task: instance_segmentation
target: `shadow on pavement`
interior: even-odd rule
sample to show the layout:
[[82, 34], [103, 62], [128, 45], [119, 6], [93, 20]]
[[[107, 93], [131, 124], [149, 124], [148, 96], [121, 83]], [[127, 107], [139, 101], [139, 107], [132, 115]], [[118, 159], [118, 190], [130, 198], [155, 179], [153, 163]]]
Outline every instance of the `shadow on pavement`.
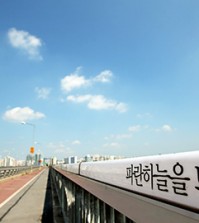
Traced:
[[43, 213], [41, 222], [44, 223], [52, 223], [54, 222], [53, 213], [53, 207], [52, 192], [51, 187], [52, 189], [50, 175], [50, 170], [49, 170], [47, 183], [45, 199], [44, 204]]
[[63, 217], [61, 209], [55, 187], [53, 183], [52, 177], [51, 174], [51, 170], [49, 167], [49, 170], [47, 184], [45, 199], [44, 204], [43, 213], [41, 221], [43, 223], [55, 223], [53, 222], [60, 223], [64, 223]]

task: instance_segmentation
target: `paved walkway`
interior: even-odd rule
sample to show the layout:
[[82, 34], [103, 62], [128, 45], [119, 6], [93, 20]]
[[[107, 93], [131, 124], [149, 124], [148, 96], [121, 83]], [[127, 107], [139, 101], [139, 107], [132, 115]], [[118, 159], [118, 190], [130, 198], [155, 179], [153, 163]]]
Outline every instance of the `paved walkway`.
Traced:
[[48, 183], [48, 169], [45, 169], [41, 171], [35, 171], [30, 174], [13, 178], [14, 179], [3, 181], [5, 182], [0, 182], [0, 222], [7, 223], [11, 223], [13, 222], [18, 223], [53, 222], [45, 220], [45, 214], [44, 210], [46, 210], [46, 198]]

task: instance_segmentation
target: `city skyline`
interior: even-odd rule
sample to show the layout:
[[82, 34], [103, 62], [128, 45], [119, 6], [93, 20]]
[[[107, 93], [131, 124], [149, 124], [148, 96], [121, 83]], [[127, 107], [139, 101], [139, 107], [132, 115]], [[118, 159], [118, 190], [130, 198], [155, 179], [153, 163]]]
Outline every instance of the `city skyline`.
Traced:
[[127, 157], [142, 156], [198, 150], [199, 146], [199, 140], [197, 134], [199, 130], [198, 116], [199, 112], [199, 90], [198, 86], [199, 80], [199, 17], [198, 12], [199, 2], [195, 0], [187, 1], [174, 1], [160, 2], [155, 0], [138, 2], [128, 0], [124, 2], [109, 0], [94, 1], [88, 0], [83, 2], [63, 0], [58, 1], [14, 1], [8, 0], [1, 3], [0, 14], [0, 77], [1, 89], [0, 124], [1, 128], [0, 153], [2, 157], [8, 155], [23, 159], [29, 151], [31, 146], [35, 146], [35, 153], [39, 152], [46, 157], [55, 156], [59, 159], [69, 156], [76, 156], [80, 157], [88, 154], [119, 155]]

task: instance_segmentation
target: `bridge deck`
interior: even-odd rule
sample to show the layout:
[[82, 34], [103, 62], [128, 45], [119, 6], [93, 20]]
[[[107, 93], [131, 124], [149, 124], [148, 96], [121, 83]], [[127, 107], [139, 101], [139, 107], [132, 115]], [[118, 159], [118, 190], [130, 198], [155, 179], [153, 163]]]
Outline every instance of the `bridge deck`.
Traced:
[[35, 171], [30, 174], [13, 178], [0, 183], [0, 222], [9, 222], [7, 223], [16, 222], [25, 223], [30, 222], [28, 223], [35, 222], [53, 222], [52, 213], [52, 202], [48, 202], [49, 198], [48, 189], [49, 184], [48, 175], [48, 169], [45, 169], [41, 171]]

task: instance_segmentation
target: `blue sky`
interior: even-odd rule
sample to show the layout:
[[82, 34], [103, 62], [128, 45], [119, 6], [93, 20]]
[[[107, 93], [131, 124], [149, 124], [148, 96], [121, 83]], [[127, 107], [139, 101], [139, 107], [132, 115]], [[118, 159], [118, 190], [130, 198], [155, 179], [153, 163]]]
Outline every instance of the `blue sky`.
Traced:
[[[0, 95], [1, 99], [0, 114], [0, 156], [10, 155], [20, 159], [24, 159], [34, 141], [36, 152], [40, 151], [45, 157], [54, 156], [61, 158], [72, 155], [83, 156], [87, 154], [120, 155], [128, 157], [198, 150], [199, 146], [199, 40], [199, 2], [195, 0], [156, 1], [112, 0], [87, 0], [83, 1], [55, 0], [32, 1], [22, 0], [0, 0]], [[33, 141], [33, 126], [19, 124], [23, 121], [35, 125], [35, 138]]]

